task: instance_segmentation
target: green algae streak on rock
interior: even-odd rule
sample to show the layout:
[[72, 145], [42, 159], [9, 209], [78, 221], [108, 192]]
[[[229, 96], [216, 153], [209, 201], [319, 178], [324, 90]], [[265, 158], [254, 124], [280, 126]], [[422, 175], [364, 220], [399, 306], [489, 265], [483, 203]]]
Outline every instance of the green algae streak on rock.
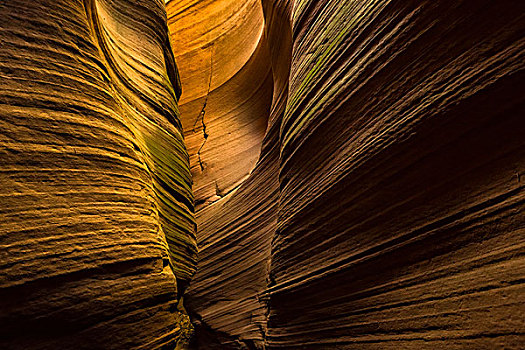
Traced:
[[180, 82], [169, 42], [164, 3], [160, 0], [30, 0], [0, 1], [0, 143], [1, 165], [0, 241], [2, 245], [0, 300], [0, 347], [4, 349], [117, 349], [174, 347], [189, 329], [187, 317], [178, 310], [178, 296], [193, 274], [196, 262], [195, 224], [188, 155], [185, 149], [177, 104], [180, 93]]

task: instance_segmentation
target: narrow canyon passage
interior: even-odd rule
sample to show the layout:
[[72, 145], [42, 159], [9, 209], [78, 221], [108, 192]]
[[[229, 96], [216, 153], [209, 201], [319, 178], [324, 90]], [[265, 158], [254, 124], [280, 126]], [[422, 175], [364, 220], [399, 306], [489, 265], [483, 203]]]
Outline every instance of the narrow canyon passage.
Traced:
[[[516, 346], [523, 340], [523, 322], [511, 323], [518, 304], [523, 306], [523, 262], [517, 253], [523, 251], [522, 183], [515, 177], [523, 166], [523, 92], [514, 88], [523, 75], [523, 20], [514, 16], [517, 3], [428, 2], [354, 1], [170, 1], [167, 10], [176, 59], [181, 71], [183, 91], [180, 107], [194, 181], [199, 259], [197, 271], [184, 297], [195, 324], [197, 348], [421, 348], [483, 348], [497, 345]], [[204, 142], [202, 128], [195, 129], [195, 117], [206, 102], [206, 133], [218, 137]], [[257, 138], [243, 129], [256, 130], [266, 130], [258, 163], [246, 179], [260, 148]], [[224, 197], [222, 188], [241, 183], [237, 189]], [[270, 79], [264, 74], [270, 65], [273, 89], [268, 88]], [[246, 97], [258, 101], [243, 108]], [[237, 88], [223, 88], [242, 79]], [[246, 163], [237, 161], [237, 155], [247, 156]]]
[[[175, 57], [180, 70], [183, 93], [179, 102], [183, 127], [193, 176], [198, 232], [199, 259], [198, 270], [184, 296], [185, 304], [193, 319], [196, 329], [195, 348], [264, 347], [268, 310], [266, 293], [270, 266], [271, 242], [276, 230], [279, 186], [279, 128], [286, 101], [291, 54], [291, 26], [285, 8], [277, 8], [271, 3], [262, 3], [258, 0], [222, 1], [167, 1], [167, 10]], [[210, 138], [203, 140], [203, 124]], [[272, 23], [265, 22], [265, 16], [272, 19]], [[205, 103], [206, 113], [200, 114]]]
[[0, 226], [0, 349], [521, 349], [525, 341], [525, 199], [522, 178], [525, 166], [525, 9], [524, 1], [272, 0], [0, 0]]

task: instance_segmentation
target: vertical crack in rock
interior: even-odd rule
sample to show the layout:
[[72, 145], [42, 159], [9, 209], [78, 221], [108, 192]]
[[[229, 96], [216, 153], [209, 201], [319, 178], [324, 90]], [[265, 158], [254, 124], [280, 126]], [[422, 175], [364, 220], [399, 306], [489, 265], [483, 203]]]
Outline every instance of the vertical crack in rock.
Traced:
[[[223, 193], [228, 193], [240, 185], [254, 168], [260, 154], [260, 149], [267, 125], [272, 96], [272, 79], [271, 68], [268, 62], [268, 49], [264, 34], [264, 21], [260, 0], [175, 1], [167, 1], [168, 24], [170, 29], [175, 58], [181, 72], [181, 82], [183, 90], [179, 104], [185, 140], [190, 158], [190, 165], [194, 181], [193, 190], [198, 210], [218, 200], [216, 192], [216, 183]], [[213, 77], [210, 86], [210, 69]], [[203, 139], [204, 132], [208, 137]], [[203, 119], [203, 104], [205, 114]]]
[[203, 105], [200, 113], [195, 122], [193, 127], [193, 131], [196, 132], [196, 126], [200, 118], [202, 126], [202, 131], [204, 140], [197, 152], [199, 165], [202, 172], [204, 170], [204, 166], [201, 157], [201, 152], [209, 136], [206, 131], [206, 126], [204, 120], [206, 109], [207, 104], [212, 82], [213, 72], [213, 43], [210, 53], [210, 74], [209, 78], [208, 87]]
[[[261, 98], [259, 90], [253, 88], [261, 82], [255, 79], [260, 71], [269, 73], [272, 87], [266, 90], [272, 94], [266, 100], [269, 116], [262, 127], [265, 132], [259, 159], [254, 169], [248, 169], [240, 184], [224, 189], [219, 178], [213, 181], [213, 204], [201, 207], [197, 212], [199, 252], [200, 256], [199, 270], [185, 295], [185, 302], [194, 319], [197, 332], [196, 347], [206, 349], [215, 345], [219, 348], [262, 348], [266, 343], [267, 318], [269, 313], [266, 292], [272, 234], [277, 222], [278, 182], [278, 139], [279, 121], [284, 111], [289, 61], [285, 58], [291, 54], [290, 40], [291, 36], [289, 22], [279, 12], [279, 24], [273, 27], [273, 36], [279, 32], [283, 45], [268, 46], [266, 35], [260, 37], [261, 42], [241, 72], [232, 78], [235, 82], [234, 86], [244, 84], [242, 89], [230, 88], [225, 82], [223, 99], [214, 101], [212, 91], [207, 105], [210, 109], [215, 102], [217, 109], [229, 99], [244, 102], [244, 95], [253, 94], [248, 101]], [[237, 108], [215, 122], [225, 124], [244, 115], [237, 117]], [[216, 48], [215, 53], [214, 77], [220, 74], [221, 51]], [[238, 147], [228, 141], [237, 135], [233, 129], [231, 134], [224, 134], [225, 150], [229, 147]], [[270, 60], [277, 60], [277, 56], [283, 60], [272, 71]], [[220, 156], [227, 162], [232, 162], [228, 153], [224, 151]], [[258, 20], [251, 23], [240, 23], [236, 26], [258, 25]], [[272, 99], [278, 101], [273, 109], [269, 110]], [[178, 56], [178, 63], [185, 67], [183, 57]], [[259, 110], [248, 109], [245, 113], [257, 114]], [[223, 52], [221, 57], [231, 59], [228, 52]], [[206, 125], [212, 123], [207, 114]], [[206, 149], [211, 149], [211, 144], [206, 143]], [[261, 7], [258, 16], [264, 15]], [[253, 28], [244, 31], [254, 33]], [[182, 75], [184, 82], [184, 69]]]

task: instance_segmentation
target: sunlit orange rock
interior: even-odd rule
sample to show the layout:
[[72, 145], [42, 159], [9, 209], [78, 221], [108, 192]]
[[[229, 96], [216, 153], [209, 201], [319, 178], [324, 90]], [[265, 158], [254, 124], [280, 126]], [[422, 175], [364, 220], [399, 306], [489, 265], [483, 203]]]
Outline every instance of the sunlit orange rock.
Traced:
[[167, 12], [175, 58], [181, 72], [182, 94], [179, 104], [185, 139], [189, 154], [194, 183], [193, 189], [198, 209], [230, 193], [249, 175], [259, 156], [262, 140], [266, 130], [272, 95], [272, 78], [267, 46], [264, 34], [264, 18], [260, 0], [198, 0], [184, 1], [172, 0], [167, 2]]

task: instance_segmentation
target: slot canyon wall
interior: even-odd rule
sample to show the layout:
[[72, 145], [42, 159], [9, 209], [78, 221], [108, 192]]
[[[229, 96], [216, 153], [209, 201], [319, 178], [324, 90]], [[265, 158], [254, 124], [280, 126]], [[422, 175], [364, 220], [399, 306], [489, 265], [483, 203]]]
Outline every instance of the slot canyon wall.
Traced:
[[188, 317], [178, 303], [179, 297], [195, 270], [196, 256], [194, 206], [188, 155], [185, 149], [177, 104], [180, 82], [169, 42], [165, 5], [161, 0], [11, 0], [0, 2], [0, 184], [2, 199], [0, 205], [1, 278], [0, 289], [0, 349], [139, 349], [173, 348], [184, 343], [192, 332]]
[[[196, 349], [278, 348], [299, 349], [414, 348], [519, 348], [524, 341], [524, 228], [523, 205], [524, 129], [525, 5], [517, 1], [339, 1], [263, 0], [257, 14], [265, 19], [264, 36], [259, 36], [260, 19], [251, 12], [253, 1], [170, 1], [167, 8], [174, 50], [183, 77], [182, 118], [196, 184], [199, 266], [184, 299], [196, 327]], [[249, 164], [236, 161], [241, 151], [252, 156], [258, 139], [247, 130], [257, 130], [263, 109], [245, 101], [266, 99], [267, 78], [260, 73], [271, 68], [273, 95], [258, 161], [245, 179]], [[204, 142], [198, 113], [203, 110], [208, 141]], [[258, 42], [236, 37], [239, 29]], [[244, 101], [232, 109], [232, 101]]]
[[0, 2], [0, 140], [1, 168], [0, 239], [2, 246], [0, 296], [0, 348], [5, 349], [400, 349], [519, 349], [525, 341], [525, 232], [523, 174], [525, 163], [525, 2], [514, 0], [399, 1], [385, 0], [12, 0]]

